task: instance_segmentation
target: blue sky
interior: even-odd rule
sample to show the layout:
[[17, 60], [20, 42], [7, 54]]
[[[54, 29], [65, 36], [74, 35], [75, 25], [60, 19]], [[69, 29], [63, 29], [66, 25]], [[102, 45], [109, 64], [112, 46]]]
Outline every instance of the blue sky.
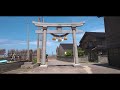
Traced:
[[[27, 36], [27, 24], [29, 25], [30, 37], [29, 35], [30, 41], [30, 49], [36, 49], [37, 45], [35, 44], [37, 44], [36, 39], [37, 41], [37, 36], [35, 32], [36, 29], [37, 31], [37, 27], [31, 22], [34, 21], [38, 21], [38, 17], [40, 16], [0, 16], [0, 49], [3, 48], [7, 50], [10, 49], [19, 49], [17, 50], [23, 49], [27, 49], [27, 42], [26, 44]], [[82, 30], [85, 32], [87, 31], [90, 32], [105, 32], [104, 27], [104, 22], [103, 17], [99, 18], [96, 16], [44, 16], [44, 21], [50, 23], [63, 23], [80, 22], [84, 21], [86, 23], [82, 26], [77, 28], [77, 29]], [[49, 34], [47, 34], [47, 53], [50, 54], [55, 54], [56, 52], [56, 47], [59, 46], [60, 43], [72, 43], [72, 35], [70, 34], [67, 36], [68, 40], [61, 42], [53, 41], [52, 38], [53, 36]], [[77, 45], [79, 45], [79, 41], [80, 41], [84, 33], [80, 33], [82, 34], [76, 34]], [[50, 30], [54, 30], [56, 28], [49, 28]], [[70, 30], [70, 28], [63, 28], [63, 30], [66, 29]]]

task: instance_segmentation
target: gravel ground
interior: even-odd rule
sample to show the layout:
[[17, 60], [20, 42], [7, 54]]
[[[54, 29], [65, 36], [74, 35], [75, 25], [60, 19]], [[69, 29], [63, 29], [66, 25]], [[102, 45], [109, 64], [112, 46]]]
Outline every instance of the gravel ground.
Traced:
[[28, 73], [41, 74], [76, 74], [83, 73], [86, 71], [84, 69], [76, 67], [70, 66], [47, 66], [49, 67], [45, 68], [38, 67], [33, 70], [26, 72]]
[[107, 64], [89, 63], [81, 63], [81, 66], [75, 67], [73, 67], [73, 63], [69, 62], [66, 62], [54, 60], [50, 60], [48, 63], [48, 67], [37, 67], [33, 69], [21, 69], [21, 68], [14, 70], [3, 73], [6, 74], [120, 74], [120, 70], [118, 69], [113, 68], [108, 66]]

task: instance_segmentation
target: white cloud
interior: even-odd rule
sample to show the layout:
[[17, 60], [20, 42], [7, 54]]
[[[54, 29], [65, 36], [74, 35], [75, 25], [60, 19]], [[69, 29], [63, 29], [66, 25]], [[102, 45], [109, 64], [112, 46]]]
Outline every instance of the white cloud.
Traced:
[[49, 46], [50, 46], [54, 43], [51, 41], [47, 41], [46, 45]]
[[[0, 39], [0, 45], [15, 45], [19, 44], [23, 45], [27, 44], [27, 41], [21, 40], [16, 40], [4, 39]], [[36, 41], [31, 41], [29, 42], [31, 46], [32, 45], [37, 45], [37, 41], [35, 40]], [[40, 43], [41, 45], [41, 42]]]
[[46, 46], [49, 47], [53, 46], [57, 47], [60, 43], [61, 42], [55, 41], [47, 41]]
[[17, 44], [26, 44], [28, 42], [24, 41], [22, 41]]
[[[30, 41], [29, 44], [32, 45], [37, 45], [37, 40], [33, 41]], [[27, 41], [22, 41], [24, 42], [18, 43], [21, 44], [27, 44]], [[42, 45], [41, 40], [39, 44], [41, 45], [41, 43]]]
[[13, 45], [20, 44], [24, 44], [26, 42], [21, 40], [16, 40], [4, 39], [0, 39], [0, 45]]
[[30, 44], [33, 45], [37, 45], [37, 41], [30, 41]]
[[82, 38], [84, 34], [85, 33], [80, 33], [82, 34], [76, 34], [76, 38]]
[[90, 30], [90, 32], [105, 32], [105, 29], [103, 28], [99, 28], [101, 29]]
[[7, 39], [0, 39], [0, 42], [3, 42], [9, 40]]

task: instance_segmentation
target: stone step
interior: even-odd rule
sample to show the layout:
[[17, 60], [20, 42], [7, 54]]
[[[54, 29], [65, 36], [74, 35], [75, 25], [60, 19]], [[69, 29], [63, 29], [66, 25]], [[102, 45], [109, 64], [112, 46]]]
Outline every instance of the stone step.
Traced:
[[21, 65], [21, 68], [24, 69], [31, 69], [39, 66], [39, 64], [30, 64], [32, 65], [28, 64]]
[[28, 65], [27, 64], [29, 65], [33, 63], [31, 62], [24, 62], [24, 65]]

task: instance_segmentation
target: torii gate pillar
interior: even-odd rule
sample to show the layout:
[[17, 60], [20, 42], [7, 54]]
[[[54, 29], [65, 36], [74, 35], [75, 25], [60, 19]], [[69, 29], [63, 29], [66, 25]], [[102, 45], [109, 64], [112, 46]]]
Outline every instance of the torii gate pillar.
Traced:
[[73, 52], [74, 62], [74, 66], [75, 66], [79, 65], [78, 54], [77, 46], [76, 39], [76, 27], [74, 26], [70, 27], [72, 28], [73, 42]]
[[42, 50], [42, 54], [41, 65], [45, 66], [46, 64], [46, 37], [47, 27], [43, 27], [43, 39]]

